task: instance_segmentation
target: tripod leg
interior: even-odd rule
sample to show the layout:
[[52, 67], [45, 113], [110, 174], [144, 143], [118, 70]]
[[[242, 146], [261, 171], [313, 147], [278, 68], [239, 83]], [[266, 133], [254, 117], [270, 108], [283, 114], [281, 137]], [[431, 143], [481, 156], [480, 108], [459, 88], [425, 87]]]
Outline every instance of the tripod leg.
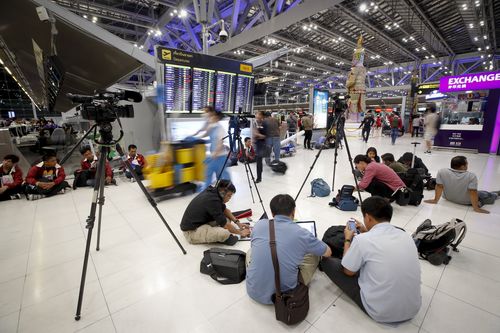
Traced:
[[156, 202], [145, 187], [135, 171], [135, 170], [131, 165], [124, 153], [122, 147], [118, 144], [116, 144], [116, 150], [121, 157], [123, 162], [128, 170], [131, 174], [151, 205], [164, 224], [175, 241], [181, 250], [183, 254], [187, 253], [172, 230], [159, 210]]
[[335, 144], [334, 155], [334, 161], [333, 174], [332, 181], [332, 185], [331, 189], [333, 193], [335, 190], [334, 183], [335, 185], [336, 168], [337, 164], [338, 150], [338, 144]]
[[98, 223], [97, 234], [96, 251], [100, 251], [100, 239], [101, 229], [102, 211], [105, 200], [104, 194], [105, 182], [106, 175], [105, 174], [105, 157], [107, 157], [109, 151], [109, 147], [105, 146], [101, 146], [101, 154], [100, 158], [104, 158], [104, 162], [100, 171], [100, 175], [101, 175], [100, 179], [98, 199], [99, 210], [98, 211]]
[[355, 173], [355, 169], [353, 163], [352, 155], [351, 155], [348, 143], [347, 138], [345, 134], [344, 128], [342, 128], [342, 133], [344, 140], [346, 149], [348, 156], [349, 164], [350, 162], [351, 169], [356, 187], [358, 193], [360, 204], [362, 203], [362, 200], [360, 192], [358, 185], [358, 182]]
[[96, 124], [92, 126], [85, 134], [71, 149], [68, 153], [66, 153], [64, 157], [60, 160], [59, 164], [62, 165], [70, 158], [72, 154], [80, 145], [87, 137], [96, 127], [97, 126]]
[[255, 203], [254, 195], [253, 194], [252, 187], [249, 175], [249, 172], [250, 166], [249, 166], [247, 161], [244, 162], [244, 163], [247, 179], [251, 195], [252, 199], [252, 202]]
[[322, 145], [315, 157], [315, 158], [300, 188], [294, 200], [296, 202], [301, 192], [315, 165], [322, 151], [323, 151], [324, 145]]
[[101, 158], [98, 162], [98, 166], [96, 174], [96, 181], [94, 186], [91, 206], [90, 213], [86, 221], [87, 223], [86, 227], [88, 230], [83, 266], [78, 300], [76, 313], [75, 320], [80, 320], [81, 310], [86, 277], [87, 268], [90, 251], [92, 232], [94, 226], [95, 218], [97, 207], [98, 194], [100, 189], [101, 179], [103, 176], [101, 171], [104, 170], [105, 164], [105, 158]]

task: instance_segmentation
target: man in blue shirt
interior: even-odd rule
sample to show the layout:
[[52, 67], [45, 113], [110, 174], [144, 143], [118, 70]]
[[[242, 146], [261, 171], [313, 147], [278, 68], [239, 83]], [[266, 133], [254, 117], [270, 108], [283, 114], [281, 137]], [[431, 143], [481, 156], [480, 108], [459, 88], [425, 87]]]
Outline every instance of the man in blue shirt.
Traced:
[[[271, 200], [270, 207], [274, 220], [277, 255], [279, 261], [281, 289], [284, 292], [295, 288], [298, 282], [298, 274], [300, 270], [303, 281], [306, 285], [310, 282], [319, 262], [319, 256], [331, 257], [331, 250], [325, 243], [317, 239], [312, 233], [293, 222], [295, 211], [295, 202], [291, 196], [282, 194], [276, 196]], [[275, 288], [274, 271], [269, 240], [269, 220], [260, 220], [255, 226], [252, 232], [251, 248], [247, 254], [247, 268], [246, 285], [248, 295], [257, 302], [265, 304], [272, 304], [271, 296], [276, 292]]]
[[361, 233], [357, 235], [347, 226], [344, 231], [345, 235], [344, 252], [342, 260], [335, 258], [326, 258], [321, 263], [323, 270], [336, 285], [345, 293], [364, 311], [377, 322], [388, 323], [402, 322], [413, 318], [419, 311], [421, 304], [421, 295], [420, 290], [421, 278], [420, 265], [415, 244], [409, 234], [393, 226], [389, 222], [392, 217], [392, 207], [386, 199], [376, 196], [364, 199], [361, 208], [364, 219], [364, 225], [356, 220], [356, 227]]

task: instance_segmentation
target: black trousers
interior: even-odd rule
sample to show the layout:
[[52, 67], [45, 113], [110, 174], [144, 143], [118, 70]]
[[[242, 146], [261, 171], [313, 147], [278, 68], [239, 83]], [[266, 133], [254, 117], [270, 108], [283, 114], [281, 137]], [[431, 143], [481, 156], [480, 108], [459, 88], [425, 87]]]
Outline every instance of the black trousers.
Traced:
[[419, 126], [414, 126], [412, 130], [412, 135], [411, 135], [412, 137], [416, 136], [417, 137], [419, 136], [419, 132], [420, 128]]
[[377, 180], [373, 179], [371, 183], [369, 185], [365, 190], [371, 194], [373, 196], [380, 196], [386, 198], [391, 198], [392, 195], [394, 191], [385, 184]]
[[311, 130], [305, 130], [304, 144], [304, 148], [312, 149], [311, 148], [311, 143], [312, 135], [313, 131]]
[[371, 128], [372, 127], [363, 127], [362, 131], [362, 135], [363, 141], [367, 142], [370, 134]]
[[18, 186], [13, 188], [8, 188], [7, 190], [0, 194], [0, 201], [4, 201], [11, 200], [11, 196], [23, 192], [23, 190], [22, 186]]
[[43, 189], [37, 186], [33, 185], [26, 185], [25, 189], [25, 193], [28, 194], [39, 194], [44, 195], [47, 197], [49, 197], [57, 194], [58, 192], [67, 187], [70, 187], [68, 183], [64, 181], [59, 184], [54, 185], [51, 189]]
[[256, 157], [255, 161], [256, 161], [257, 180], [261, 180], [262, 178], [263, 164], [263, 159], [265, 155], [266, 149], [266, 145], [264, 140], [256, 142]]
[[[140, 180], [144, 180], [143, 172], [142, 171], [142, 167], [139, 165], [132, 165], [133, 168], [137, 175]], [[128, 171], [128, 169], [125, 169], [125, 174], [126, 178], [130, 179], [133, 178], [131, 172]]]
[[327, 257], [321, 261], [320, 265], [325, 274], [350, 298], [358, 305], [360, 309], [366, 313], [366, 311], [361, 300], [360, 289], [358, 282], [358, 275], [354, 276], [348, 276], [344, 273], [343, 268], [341, 264], [341, 259], [337, 258]]

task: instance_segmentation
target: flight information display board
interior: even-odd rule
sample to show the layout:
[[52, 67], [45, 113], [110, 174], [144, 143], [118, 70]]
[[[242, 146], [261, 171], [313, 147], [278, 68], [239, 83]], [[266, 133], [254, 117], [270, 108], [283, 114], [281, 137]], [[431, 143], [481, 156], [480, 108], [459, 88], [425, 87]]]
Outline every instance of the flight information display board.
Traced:
[[204, 107], [209, 105], [214, 106], [215, 76], [215, 71], [206, 69], [193, 68], [192, 76], [193, 80], [192, 95], [192, 112], [202, 112]]
[[236, 88], [235, 109], [235, 113], [248, 113], [252, 112], [253, 96], [253, 90], [254, 84], [252, 76], [243, 75], [239, 74], [237, 80]]
[[164, 91], [165, 95], [164, 96], [165, 112], [190, 112], [191, 108], [191, 84], [192, 76], [190, 67], [174, 65], [165, 65], [164, 72], [164, 81], [165, 87]]
[[216, 81], [215, 104], [215, 109], [217, 112], [234, 113], [234, 104], [236, 84], [236, 73], [231, 73], [223, 72], [219, 71], [217, 74]]

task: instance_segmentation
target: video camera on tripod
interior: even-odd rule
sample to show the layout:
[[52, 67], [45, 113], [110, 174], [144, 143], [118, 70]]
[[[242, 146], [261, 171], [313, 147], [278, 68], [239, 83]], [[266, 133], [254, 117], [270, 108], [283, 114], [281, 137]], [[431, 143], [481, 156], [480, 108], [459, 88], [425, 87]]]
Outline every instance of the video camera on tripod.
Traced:
[[337, 94], [333, 96], [334, 106], [333, 104], [334, 111], [336, 115], [337, 119], [339, 114], [343, 114], [347, 109], [347, 105], [346, 100], [350, 98], [350, 96], [348, 95], [346, 95], [341, 99], [339, 94], [337, 92]]
[[68, 93], [67, 96], [73, 103], [81, 103], [81, 115], [84, 119], [97, 121], [97, 123], [112, 122], [120, 117], [125, 118], [134, 118], [134, 109], [132, 105], [118, 105], [119, 101], [124, 100], [137, 103], [142, 101], [142, 95], [138, 92], [123, 90], [124, 91], [114, 92], [107, 91], [99, 92], [94, 95], [81, 95]]
[[254, 115], [250, 113], [239, 113], [235, 114], [231, 113], [222, 113], [226, 116], [230, 117], [229, 124], [229, 128], [238, 129], [250, 128], [251, 122], [249, 118], [255, 118], [255, 115]]

